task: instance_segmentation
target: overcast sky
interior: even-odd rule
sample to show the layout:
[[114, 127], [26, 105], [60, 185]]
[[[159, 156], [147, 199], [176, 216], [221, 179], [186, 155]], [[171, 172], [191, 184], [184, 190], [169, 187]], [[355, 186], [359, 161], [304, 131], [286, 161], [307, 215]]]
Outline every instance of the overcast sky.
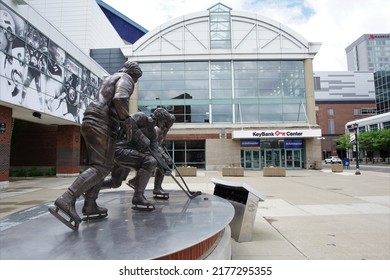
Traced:
[[363, 34], [382, 33], [390, 33], [390, 0], [384, 0], [255, 0], [142, 0], [138, 1], [118, 0], [102, 0], [106, 3], [143, 27], [150, 31], [171, 19], [187, 14], [206, 10], [217, 3], [220, 2], [233, 9], [262, 15], [286, 25], [298, 33], [310, 42], [322, 42], [321, 47], [313, 62], [314, 71], [347, 71], [345, 48]]

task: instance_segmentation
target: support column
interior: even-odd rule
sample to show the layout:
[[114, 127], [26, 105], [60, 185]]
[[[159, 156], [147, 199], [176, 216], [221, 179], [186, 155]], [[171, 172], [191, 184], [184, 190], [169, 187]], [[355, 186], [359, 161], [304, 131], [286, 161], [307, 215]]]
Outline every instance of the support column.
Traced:
[[[311, 58], [304, 60], [304, 65], [305, 81], [306, 91], [307, 113], [308, 119], [310, 126], [317, 126], [316, 112], [315, 97], [313, 65]], [[322, 144], [320, 139], [313, 138], [309, 138], [305, 140], [306, 169], [313, 168], [318, 169], [322, 169]]]
[[0, 187], [7, 187], [9, 184], [9, 179], [10, 157], [11, 146], [12, 126], [12, 109], [7, 107], [1, 106], [0, 104]]
[[306, 88], [306, 92], [307, 112], [309, 123], [312, 126], [317, 124], [315, 106], [314, 82], [314, 75], [313, 70], [312, 59], [305, 59], [304, 62], [305, 84]]
[[57, 153], [56, 170], [57, 176], [75, 176], [79, 175], [80, 171], [80, 145], [81, 141], [80, 128], [79, 126], [65, 125], [67, 126], [58, 126], [57, 135]]

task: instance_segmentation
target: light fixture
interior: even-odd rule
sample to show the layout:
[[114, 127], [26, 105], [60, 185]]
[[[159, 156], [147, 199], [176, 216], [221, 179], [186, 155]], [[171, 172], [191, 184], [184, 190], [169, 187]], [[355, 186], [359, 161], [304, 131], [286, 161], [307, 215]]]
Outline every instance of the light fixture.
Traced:
[[41, 119], [41, 113], [35, 111], [35, 112], [32, 113], [33, 116], [37, 118]]

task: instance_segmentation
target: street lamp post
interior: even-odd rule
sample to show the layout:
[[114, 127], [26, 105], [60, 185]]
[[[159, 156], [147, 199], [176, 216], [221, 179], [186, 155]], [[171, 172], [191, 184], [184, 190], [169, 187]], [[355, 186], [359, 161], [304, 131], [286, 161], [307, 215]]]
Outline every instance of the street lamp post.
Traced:
[[361, 175], [359, 168], [359, 148], [357, 135], [358, 129], [358, 124], [356, 123], [355, 122], [353, 126], [354, 130], [355, 136], [355, 141], [356, 157], [356, 168], [355, 175]]

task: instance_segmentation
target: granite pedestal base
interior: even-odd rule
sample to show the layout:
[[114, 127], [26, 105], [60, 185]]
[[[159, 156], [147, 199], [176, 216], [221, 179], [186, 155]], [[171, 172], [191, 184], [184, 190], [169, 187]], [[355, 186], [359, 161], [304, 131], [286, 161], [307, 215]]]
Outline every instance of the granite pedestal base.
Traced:
[[[203, 194], [190, 200], [182, 191], [171, 191], [167, 190], [170, 194], [170, 200], [154, 200], [156, 209], [150, 212], [133, 210], [131, 202], [133, 191], [125, 191], [107, 192], [101, 193], [97, 201], [99, 205], [108, 208], [108, 217], [101, 220], [85, 222], [81, 223], [78, 231], [72, 231], [48, 212], [48, 207], [54, 203], [41, 205], [10, 215], [0, 221], [0, 259], [7, 260], [73, 260], [77, 259], [100, 260], [113, 260], [178, 259], [207, 259], [219, 245], [222, 239], [226, 250], [230, 253], [230, 231], [229, 224], [234, 215], [234, 207], [226, 200], [213, 195]], [[81, 214], [83, 199], [76, 201], [76, 210]], [[148, 199], [153, 200], [151, 191], [146, 191], [145, 195]], [[226, 252], [218, 255], [226, 257]], [[227, 240], [225, 233], [229, 235]]]

